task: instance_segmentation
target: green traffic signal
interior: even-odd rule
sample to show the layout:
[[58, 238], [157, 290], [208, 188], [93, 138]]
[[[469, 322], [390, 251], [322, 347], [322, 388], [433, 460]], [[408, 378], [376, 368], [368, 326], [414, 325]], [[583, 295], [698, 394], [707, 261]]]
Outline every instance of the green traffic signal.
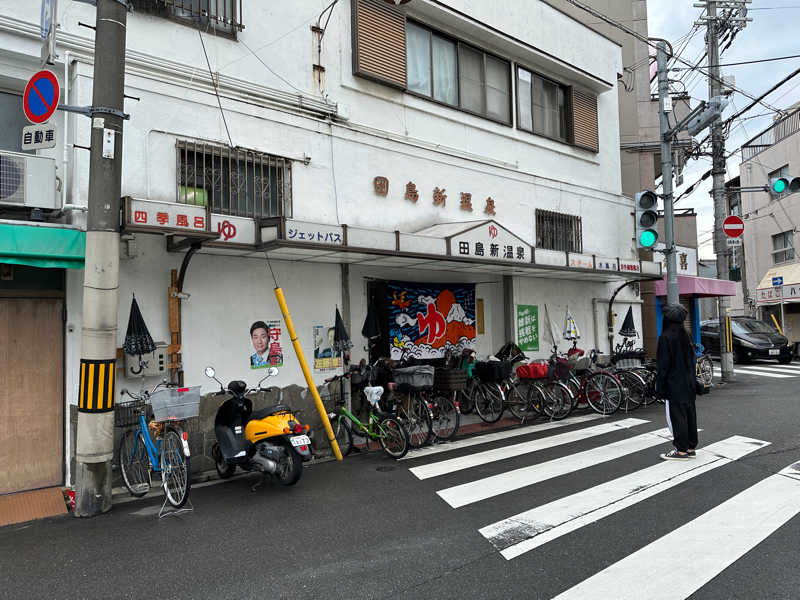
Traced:
[[787, 187], [787, 180], [784, 178], [778, 178], [773, 180], [772, 187], [772, 191], [777, 194], [783, 193]]
[[639, 238], [639, 245], [644, 248], [650, 248], [656, 244], [658, 238], [657, 233], [653, 230], [648, 229], [641, 231]]

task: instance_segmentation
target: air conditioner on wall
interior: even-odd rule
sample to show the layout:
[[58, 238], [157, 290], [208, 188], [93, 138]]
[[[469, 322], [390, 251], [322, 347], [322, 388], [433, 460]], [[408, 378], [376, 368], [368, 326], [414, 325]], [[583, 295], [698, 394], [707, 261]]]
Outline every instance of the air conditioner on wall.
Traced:
[[0, 151], [0, 205], [34, 208], [51, 209], [59, 208], [59, 200], [56, 190], [56, 165], [54, 159], [13, 152]]

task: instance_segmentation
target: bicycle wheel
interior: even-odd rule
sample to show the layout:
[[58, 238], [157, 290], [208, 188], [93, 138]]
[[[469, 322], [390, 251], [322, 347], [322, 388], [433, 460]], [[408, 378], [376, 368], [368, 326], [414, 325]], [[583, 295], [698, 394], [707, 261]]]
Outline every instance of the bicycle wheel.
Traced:
[[655, 391], [655, 384], [656, 374], [655, 372], [645, 368], [634, 369], [635, 371], [645, 382], [646, 388], [641, 403], [644, 406], [648, 406], [656, 402], [657, 399]]
[[434, 400], [435, 409], [434, 428], [434, 433], [436, 438], [443, 441], [452, 439], [456, 434], [458, 430], [460, 422], [460, 416], [455, 403], [452, 397], [440, 394]]
[[528, 406], [534, 416], [538, 416], [544, 414], [544, 407], [547, 401], [546, 398], [545, 393], [542, 389], [540, 383], [536, 381], [531, 381], [528, 388], [527, 399]]
[[344, 417], [340, 417], [331, 424], [334, 433], [335, 439], [339, 447], [342, 457], [346, 456], [351, 452], [353, 444], [353, 438], [350, 428], [346, 422]]
[[610, 415], [617, 411], [623, 398], [623, 389], [618, 379], [614, 376], [605, 372], [599, 372], [593, 374], [587, 378], [584, 384], [584, 393], [591, 408], [596, 412], [603, 415]]
[[467, 380], [466, 388], [457, 393], [457, 401], [458, 401], [461, 414], [470, 414], [474, 409], [474, 395], [476, 387], [476, 380], [472, 378]]
[[386, 417], [380, 422], [379, 427], [380, 443], [384, 451], [390, 456], [396, 459], [402, 458], [408, 451], [410, 445], [409, 442], [408, 434], [401, 422], [393, 417]]
[[581, 381], [575, 374], [571, 374], [565, 382], [572, 395], [572, 410], [579, 409], [585, 409], [589, 407], [588, 403], [583, 399], [581, 397]]
[[636, 372], [623, 370], [615, 373], [623, 386], [623, 399], [620, 405], [620, 409], [624, 412], [629, 412], [639, 407], [646, 392], [646, 383]]
[[170, 504], [176, 508], [182, 507], [188, 499], [191, 483], [190, 457], [184, 454], [182, 432], [171, 427], [166, 430], [162, 441], [161, 454], [162, 482], [165, 494]]
[[570, 413], [572, 409], [572, 403], [573, 397], [566, 385], [558, 381], [553, 381], [546, 383], [543, 390], [545, 397], [544, 408], [543, 413], [552, 420], [561, 420], [567, 417]]
[[478, 415], [484, 422], [491, 423], [497, 422], [501, 418], [504, 408], [504, 395], [501, 387], [495, 383], [483, 382], [478, 385], [475, 396], [475, 409]]
[[147, 454], [143, 434], [137, 429], [126, 431], [120, 441], [119, 450], [119, 464], [124, 484], [133, 497], [143, 497], [151, 488], [151, 473], [150, 462]]
[[431, 415], [427, 404], [424, 400], [419, 392], [411, 392], [407, 398], [399, 403], [397, 409], [397, 415], [404, 426], [408, 434], [408, 442], [411, 448], [419, 448], [427, 444], [433, 437], [433, 427]]
[[528, 395], [523, 395], [519, 389], [517, 384], [513, 383], [509, 383], [506, 395], [506, 405], [513, 416], [523, 422], [529, 419], [536, 418], [538, 413], [534, 408], [530, 406]]

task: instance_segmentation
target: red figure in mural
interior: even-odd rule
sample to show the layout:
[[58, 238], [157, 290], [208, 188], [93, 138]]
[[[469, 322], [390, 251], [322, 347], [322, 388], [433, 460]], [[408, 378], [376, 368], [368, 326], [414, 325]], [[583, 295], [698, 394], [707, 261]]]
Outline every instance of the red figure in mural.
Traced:
[[446, 320], [444, 315], [437, 311], [436, 306], [432, 303], [427, 304], [427, 315], [419, 312], [417, 316], [419, 327], [420, 335], [424, 334], [427, 329], [427, 343], [432, 344], [437, 340], [445, 335], [447, 326]]

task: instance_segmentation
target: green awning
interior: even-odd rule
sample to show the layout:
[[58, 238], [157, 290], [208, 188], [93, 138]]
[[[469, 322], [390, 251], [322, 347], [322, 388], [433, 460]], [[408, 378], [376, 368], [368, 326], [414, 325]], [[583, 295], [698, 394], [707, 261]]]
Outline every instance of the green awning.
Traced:
[[85, 250], [85, 232], [72, 229], [4, 224], [0, 224], [0, 263], [24, 265], [42, 268], [65, 268], [80, 269], [84, 268]]

